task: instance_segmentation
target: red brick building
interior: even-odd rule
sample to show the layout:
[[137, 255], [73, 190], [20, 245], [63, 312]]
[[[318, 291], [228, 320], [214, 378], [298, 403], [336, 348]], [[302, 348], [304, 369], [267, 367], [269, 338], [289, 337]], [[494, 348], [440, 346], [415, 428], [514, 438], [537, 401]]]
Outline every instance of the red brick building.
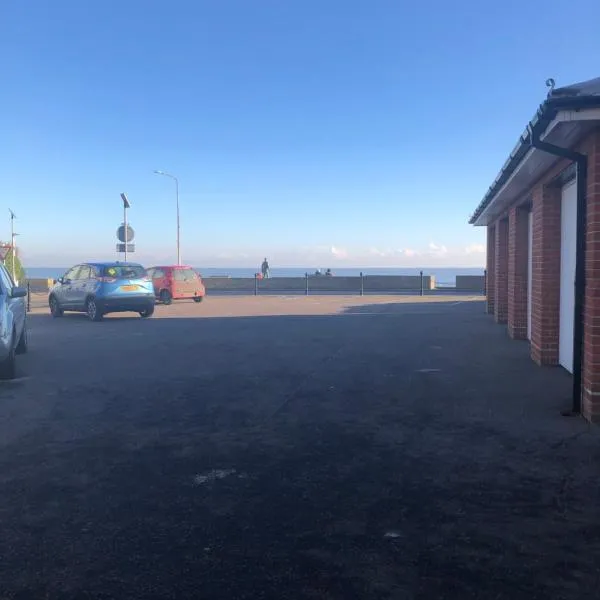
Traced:
[[506, 324], [511, 338], [529, 340], [531, 356], [539, 365], [560, 365], [573, 374], [573, 409], [592, 421], [600, 421], [600, 78], [569, 86], [551, 90], [545, 102], [541, 105], [470, 220], [472, 224], [487, 227], [487, 310], [498, 323]]

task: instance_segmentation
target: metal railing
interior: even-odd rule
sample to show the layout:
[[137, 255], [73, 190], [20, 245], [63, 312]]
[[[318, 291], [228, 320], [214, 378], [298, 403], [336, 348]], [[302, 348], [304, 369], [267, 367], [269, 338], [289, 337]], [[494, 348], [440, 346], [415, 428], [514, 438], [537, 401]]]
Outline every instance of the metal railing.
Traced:
[[[318, 286], [311, 290], [310, 285], [311, 278], [318, 282], [331, 279], [325, 275], [317, 276], [306, 273], [304, 277], [305, 282], [304, 291], [304, 295], [308, 296], [311, 292], [330, 293], [346, 293], [358, 291], [360, 296], [364, 296], [365, 292], [365, 281], [368, 277], [362, 272], [360, 272], [359, 279], [359, 290], [351, 288], [323, 289]], [[387, 290], [384, 289], [372, 290], [367, 291], [378, 292], [413, 293], [418, 292], [421, 297], [425, 292], [425, 288], [424, 284], [425, 278], [424, 272], [420, 270], [419, 279], [419, 287], [415, 289], [408, 288], [395, 290], [391, 289]], [[258, 296], [261, 290], [259, 282], [263, 281], [257, 272], [254, 277], [254, 295]], [[268, 292], [275, 293], [286, 291], [286, 290], [269, 289]]]
[[[466, 293], [486, 295], [488, 279], [485, 271], [480, 289], [460, 289], [449, 287], [436, 288], [425, 272], [421, 270], [417, 276], [410, 276], [415, 281], [408, 287], [400, 287], [391, 283], [388, 287], [384, 280], [386, 276], [371, 276], [361, 273], [355, 277], [331, 277], [324, 275], [318, 276], [307, 273], [303, 277], [285, 278], [281, 288], [276, 286], [273, 279], [263, 280], [255, 274], [252, 288], [252, 278], [247, 278], [243, 288], [207, 288], [208, 295], [251, 294], [255, 296], [279, 294], [301, 294], [306, 296], [317, 294], [345, 294], [362, 296], [369, 294], [417, 295], [419, 296], [454, 293]], [[27, 311], [47, 307], [48, 301], [48, 290], [33, 286], [27, 281]], [[393, 282], [395, 276], [390, 276], [390, 282]], [[264, 281], [269, 281], [268, 285], [264, 285]]]

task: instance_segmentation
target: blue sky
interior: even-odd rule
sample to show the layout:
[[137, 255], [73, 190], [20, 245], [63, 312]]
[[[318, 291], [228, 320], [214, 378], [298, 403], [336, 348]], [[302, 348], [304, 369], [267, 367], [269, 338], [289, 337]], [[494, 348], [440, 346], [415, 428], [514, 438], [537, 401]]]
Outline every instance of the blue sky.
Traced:
[[29, 266], [62, 266], [85, 259], [114, 258], [115, 230], [122, 220], [119, 192], [126, 191], [132, 203], [129, 219], [137, 232], [137, 258], [145, 263], [171, 261], [175, 258], [174, 185], [151, 172], [161, 168], [180, 177], [183, 260], [198, 266], [252, 266], [267, 255], [274, 266], [482, 266], [484, 231], [467, 225], [467, 219], [487, 189], [546, 92], [545, 79], [552, 76], [560, 86], [598, 76], [600, 2], [579, 0], [575, 19], [562, 1], [515, 2], [359, 0], [105, 0], [96, 3], [77, 0], [7, 0], [0, 10], [0, 64], [3, 82], [0, 97], [0, 210], [7, 214], [0, 236], [9, 237], [8, 207], [15, 209], [22, 253]]

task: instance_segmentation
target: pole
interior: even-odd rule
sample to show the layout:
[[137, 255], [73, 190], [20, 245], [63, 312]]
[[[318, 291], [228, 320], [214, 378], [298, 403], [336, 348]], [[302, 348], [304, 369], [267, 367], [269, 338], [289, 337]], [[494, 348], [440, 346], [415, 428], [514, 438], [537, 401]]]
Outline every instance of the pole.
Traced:
[[11, 242], [12, 264], [12, 278], [14, 283], [16, 284], [16, 272], [15, 268], [16, 258], [16, 253], [15, 242], [16, 238], [14, 230], [14, 222], [15, 216], [13, 212], [9, 208], [11, 217]]
[[305, 274], [305, 295], [308, 296], [309, 294], [309, 276], [307, 271]]
[[179, 217], [179, 179], [170, 173], [168, 173], [165, 171], [157, 171], [153, 171], [158, 175], [163, 175], [175, 181], [175, 206], [177, 210], [177, 265], [181, 265], [181, 249], [180, 240]]
[[254, 296], [257, 296], [258, 294], [258, 275], [259, 274], [255, 273], [254, 278]]
[[177, 238], [176, 242], [177, 246], [177, 263], [179, 267], [181, 264], [180, 241], [180, 225], [179, 202], [179, 190], [178, 181], [177, 177], [174, 177], [175, 182], [176, 186], [176, 204], [177, 226]]
[[180, 266], [181, 264], [180, 237], [180, 225], [179, 202], [179, 185], [178, 178], [171, 174], [164, 171], [156, 170], [155, 169], [154, 173], [160, 175], [171, 178], [175, 181], [176, 191], [176, 224], [177, 228], [176, 235], [177, 265]]
[[423, 275], [423, 271], [420, 271], [420, 296], [423, 296], [424, 294], [424, 284]]
[[126, 264], [127, 262], [127, 254], [128, 236], [128, 232], [127, 211], [127, 207], [125, 203], [124, 204], [124, 236], [123, 236], [125, 240], [124, 245], [124, 258]]
[[364, 296], [364, 279], [363, 272], [360, 272], [360, 296]]

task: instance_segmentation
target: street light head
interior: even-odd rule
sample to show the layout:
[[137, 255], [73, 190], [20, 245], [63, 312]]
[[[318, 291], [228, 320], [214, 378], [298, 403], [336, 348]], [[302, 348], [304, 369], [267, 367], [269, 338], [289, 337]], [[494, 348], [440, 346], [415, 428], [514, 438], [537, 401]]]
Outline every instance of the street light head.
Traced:
[[155, 170], [153, 171], [156, 175], [157, 174], [168, 177], [176, 181], [177, 181], [177, 177], [171, 173], [160, 170]]

